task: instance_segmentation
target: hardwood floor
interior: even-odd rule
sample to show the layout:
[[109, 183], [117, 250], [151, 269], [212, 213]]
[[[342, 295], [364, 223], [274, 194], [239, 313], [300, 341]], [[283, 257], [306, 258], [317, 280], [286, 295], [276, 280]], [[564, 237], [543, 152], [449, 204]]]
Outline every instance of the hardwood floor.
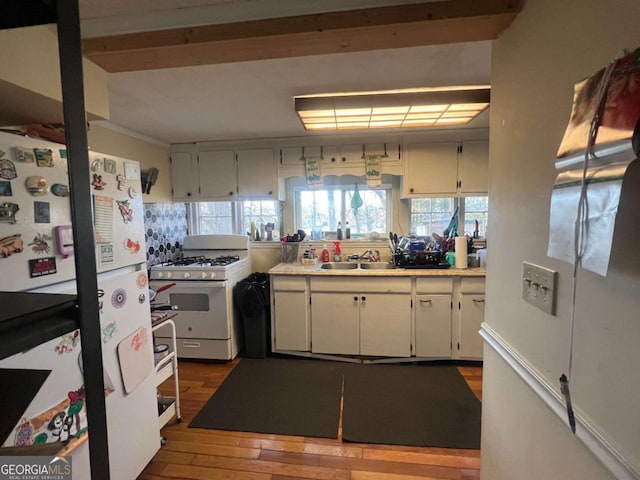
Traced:
[[[182, 423], [173, 420], [162, 430], [166, 443], [138, 478], [142, 480], [199, 479], [251, 480], [305, 480], [310, 479], [335, 480], [479, 480], [480, 451], [437, 448], [392, 446], [367, 444], [341, 443], [341, 429], [338, 439], [327, 439], [188, 428], [189, 423], [241, 359], [225, 363], [199, 363], [190, 361], [180, 362], [179, 371], [182, 412]], [[476, 396], [481, 399], [482, 389], [482, 367], [460, 365], [459, 370]], [[172, 390], [171, 378], [160, 389], [169, 396]]]

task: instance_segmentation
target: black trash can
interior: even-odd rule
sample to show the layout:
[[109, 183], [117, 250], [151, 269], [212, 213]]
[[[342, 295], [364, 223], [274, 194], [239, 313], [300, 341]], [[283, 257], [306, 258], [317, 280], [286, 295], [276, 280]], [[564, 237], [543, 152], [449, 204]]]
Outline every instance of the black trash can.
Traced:
[[268, 273], [253, 273], [236, 284], [233, 290], [234, 305], [241, 318], [244, 332], [244, 339], [245, 345], [244, 356], [251, 358], [265, 358], [270, 351], [270, 287]]

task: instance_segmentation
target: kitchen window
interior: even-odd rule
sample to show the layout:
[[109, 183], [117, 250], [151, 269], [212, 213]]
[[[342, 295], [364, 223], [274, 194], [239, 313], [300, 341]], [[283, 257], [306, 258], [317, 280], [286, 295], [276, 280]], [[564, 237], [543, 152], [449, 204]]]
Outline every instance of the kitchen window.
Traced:
[[[204, 202], [190, 203], [188, 210], [190, 218], [190, 230], [197, 234], [247, 234], [251, 229], [251, 222], [254, 221], [258, 232], [261, 224], [274, 223], [275, 229], [279, 228], [280, 223], [279, 202], [275, 201], [241, 201], [239, 202]], [[278, 237], [277, 231], [273, 234]]]
[[441, 235], [448, 226], [456, 208], [459, 208], [459, 219], [458, 234], [473, 236], [475, 229], [475, 221], [478, 220], [478, 237], [485, 237], [488, 215], [488, 197], [483, 195], [478, 197], [445, 197], [412, 199], [410, 205], [410, 232], [420, 236], [430, 236], [433, 232]]
[[328, 236], [335, 237], [339, 221], [341, 225], [344, 237], [347, 223], [350, 229], [352, 239], [362, 238], [373, 232], [383, 233], [390, 230], [391, 194], [391, 186], [383, 184], [380, 188], [369, 189], [365, 186], [352, 185], [334, 185], [324, 188], [317, 188], [299, 187], [295, 189], [296, 224], [298, 229], [302, 229], [312, 234], [312, 238], [317, 239]]

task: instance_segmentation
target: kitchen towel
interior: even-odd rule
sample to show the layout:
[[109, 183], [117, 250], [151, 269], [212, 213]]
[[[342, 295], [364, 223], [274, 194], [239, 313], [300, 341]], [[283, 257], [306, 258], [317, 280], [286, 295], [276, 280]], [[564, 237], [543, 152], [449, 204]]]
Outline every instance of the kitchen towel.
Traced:
[[463, 269], [467, 267], [468, 262], [467, 257], [467, 244], [468, 240], [467, 237], [455, 237], [455, 251], [456, 255], [455, 268]]
[[375, 188], [380, 187], [382, 183], [381, 161], [382, 155], [370, 155], [366, 157], [366, 176], [367, 186], [370, 188]]
[[321, 166], [321, 158], [311, 158], [301, 157], [305, 162], [305, 168], [306, 182], [308, 186], [317, 185], [322, 185]]

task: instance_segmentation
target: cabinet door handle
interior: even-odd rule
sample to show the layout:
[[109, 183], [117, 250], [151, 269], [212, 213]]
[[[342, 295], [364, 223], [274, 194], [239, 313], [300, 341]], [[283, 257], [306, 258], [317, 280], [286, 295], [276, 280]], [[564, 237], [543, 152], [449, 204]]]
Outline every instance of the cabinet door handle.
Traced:
[[191, 196], [192, 195], [191, 192], [187, 192], [187, 196]]
[[230, 191], [229, 194], [229, 196], [233, 196], [234, 192], [232, 191]]
[[354, 301], [358, 301], [358, 297], [356, 296], [353, 297]]
[[366, 301], [366, 296], [362, 296], [361, 299], [362, 301]]
[[483, 299], [473, 299], [473, 302], [477, 304], [480, 303], [485, 303], [485, 300]]
[[430, 299], [420, 299], [420, 303], [431, 304], [432, 302], [432, 300]]
[[414, 193], [414, 188], [410, 188], [409, 192], [410, 190], [410, 193]]
[[273, 191], [268, 191], [268, 195], [272, 195], [273, 193]]

